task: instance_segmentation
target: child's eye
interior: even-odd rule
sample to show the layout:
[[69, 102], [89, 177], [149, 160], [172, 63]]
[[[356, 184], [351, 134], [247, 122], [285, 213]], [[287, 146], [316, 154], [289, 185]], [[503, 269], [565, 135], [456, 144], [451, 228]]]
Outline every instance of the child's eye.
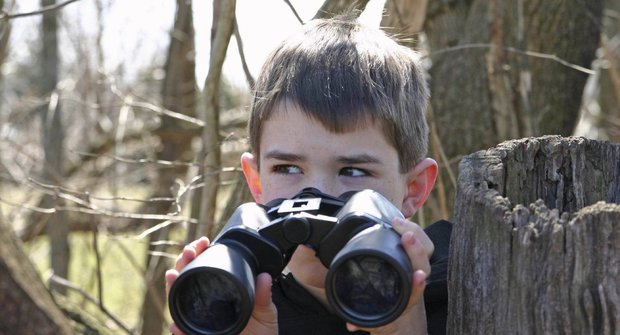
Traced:
[[368, 176], [371, 174], [369, 172], [363, 169], [352, 167], [345, 167], [340, 170], [340, 174], [344, 176], [351, 177], [363, 177]]
[[280, 174], [302, 174], [301, 170], [298, 166], [282, 164], [283, 165], [275, 165], [272, 169], [273, 172]]

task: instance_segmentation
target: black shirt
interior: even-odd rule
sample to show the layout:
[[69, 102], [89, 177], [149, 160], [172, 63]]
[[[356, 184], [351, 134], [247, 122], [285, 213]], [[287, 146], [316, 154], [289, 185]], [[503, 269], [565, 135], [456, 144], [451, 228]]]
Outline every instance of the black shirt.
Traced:
[[[291, 273], [276, 278], [272, 288], [272, 298], [278, 310], [279, 335], [319, 334], [323, 335], [344, 334], [368, 334], [362, 331], [352, 332], [346, 331], [346, 323], [336, 315], [330, 312], [295, 280]], [[430, 260], [431, 270], [424, 293], [428, 333], [433, 335], [446, 333], [447, 309], [448, 302], [447, 281], [447, 276], [449, 252], [449, 245], [452, 226], [450, 222], [441, 220], [424, 229], [426, 233], [434, 244], [435, 250]]]

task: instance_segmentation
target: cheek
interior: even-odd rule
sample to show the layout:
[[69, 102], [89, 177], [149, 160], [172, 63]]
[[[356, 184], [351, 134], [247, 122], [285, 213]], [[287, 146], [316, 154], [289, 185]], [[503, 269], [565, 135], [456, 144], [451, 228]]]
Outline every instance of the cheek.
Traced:
[[261, 177], [261, 186], [262, 190], [261, 197], [261, 201], [263, 204], [275, 199], [280, 198], [289, 198], [295, 195], [299, 191], [291, 184], [293, 184], [289, 179], [287, 182], [286, 178], [276, 177], [271, 176], [273, 175], [268, 175]]
[[390, 201], [394, 205], [401, 210], [402, 205], [407, 193], [406, 191], [407, 189], [405, 181], [395, 180], [383, 180], [382, 182], [376, 185], [372, 189], [380, 193]]

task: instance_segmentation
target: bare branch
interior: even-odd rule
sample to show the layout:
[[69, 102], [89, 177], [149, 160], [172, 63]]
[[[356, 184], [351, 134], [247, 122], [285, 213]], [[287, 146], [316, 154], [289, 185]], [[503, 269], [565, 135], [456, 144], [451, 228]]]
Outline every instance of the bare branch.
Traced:
[[117, 325], [122, 329], [128, 334], [133, 334], [134, 332], [126, 325], [106, 308], [102, 303], [81, 288], [76, 285], [68, 280], [52, 274], [47, 280], [51, 282], [58, 285], [72, 290], [78, 293], [87, 300], [92, 303], [98, 306], [101, 311], [107, 316]]
[[243, 45], [236, 18], [235, 17], [234, 28], [234, 34], [237, 45], [237, 47], [245, 76], [250, 89], [253, 89], [255, 81], [252, 75], [249, 70], [245, 57]]
[[30, 210], [36, 212], [47, 214], [51, 214], [62, 211], [71, 212], [75, 212], [93, 215], [100, 215], [113, 218], [122, 219], [158, 220], [170, 220], [176, 222], [187, 222], [196, 224], [198, 220], [187, 217], [172, 215], [148, 214], [129, 213], [125, 212], [119, 212], [103, 209], [98, 209], [78, 207], [62, 206], [51, 208], [44, 208], [21, 203], [17, 203], [0, 197], [0, 202], [4, 203], [10, 206]]
[[522, 50], [508, 46], [499, 46], [487, 43], [473, 43], [469, 44], [465, 44], [447, 48], [429, 53], [426, 57], [432, 58], [440, 54], [461, 50], [481, 48], [488, 49], [498, 47], [506, 51], [529, 56], [539, 58], [551, 60], [569, 68], [588, 74], [593, 74], [596, 72], [591, 69], [583, 67], [579, 65], [571, 63], [553, 54], [548, 54], [526, 50]]
[[208, 71], [204, 87], [206, 127], [202, 129], [202, 137], [204, 145], [204, 176], [205, 186], [202, 190], [202, 204], [199, 215], [201, 223], [197, 231], [198, 236], [202, 235], [209, 236], [214, 224], [218, 189], [220, 181], [219, 174], [213, 174], [214, 170], [219, 171], [222, 161], [219, 134], [219, 88], [222, 72], [222, 68], [229, 43], [234, 31], [236, 0], [227, 0], [229, 1], [214, 2], [211, 52]]
[[118, 97], [123, 101], [123, 106], [127, 106], [137, 108], [141, 108], [157, 113], [155, 114], [163, 115], [174, 118], [180, 120], [188, 122], [198, 127], [204, 127], [204, 123], [202, 120], [180, 113], [172, 111], [160, 106], [155, 105], [151, 103], [146, 102], [136, 101], [135, 102], [136, 98], [130, 94], [123, 93], [116, 85], [113, 81], [110, 85], [110, 90]]
[[338, 14], [349, 12], [354, 13], [358, 15], [365, 9], [369, 1], [370, 0], [358, 0], [352, 2], [348, 0], [325, 0], [320, 8], [315, 15], [313, 19], [319, 19], [328, 18]]
[[3, 13], [0, 14], [0, 20], [6, 20], [25, 17], [30, 16], [38, 15], [57, 10], [61, 8], [79, 0], [68, 0], [58, 4], [47, 6], [35, 11], [30, 12], [13, 14]]
[[304, 23], [302, 19], [299, 15], [295, 8], [294, 7], [289, 0], [284, 0], [284, 2], [288, 5], [295, 16], [301, 24], [305, 24]]

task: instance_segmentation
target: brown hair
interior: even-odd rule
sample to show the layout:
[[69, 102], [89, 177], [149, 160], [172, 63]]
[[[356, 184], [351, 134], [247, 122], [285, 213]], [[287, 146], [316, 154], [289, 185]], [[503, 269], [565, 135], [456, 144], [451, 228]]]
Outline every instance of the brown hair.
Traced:
[[399, 154], [401, 171], [406, 171], [424, 158], [427, 152], [428, 130], [425, 114], [429, 95], [426, 81], [417, 61], [417, 54], [412, 50], [397, 43], [381, 30], [362, 26], [351, 14], [324, 20], [314, 20], [305, 25], [301, 32], [284, 41], [271, 53], [257, 78], [249, 125], [250, 144], [255, 156], [259, 154], [263, 123], [271, 116], [277, 105], [286, 101], [294, 103], [309, 116], [317, 120], [331, 131], [339, 133], [353, 130], [368, 122], [381, 122], [388, 142], [392, 144]]

